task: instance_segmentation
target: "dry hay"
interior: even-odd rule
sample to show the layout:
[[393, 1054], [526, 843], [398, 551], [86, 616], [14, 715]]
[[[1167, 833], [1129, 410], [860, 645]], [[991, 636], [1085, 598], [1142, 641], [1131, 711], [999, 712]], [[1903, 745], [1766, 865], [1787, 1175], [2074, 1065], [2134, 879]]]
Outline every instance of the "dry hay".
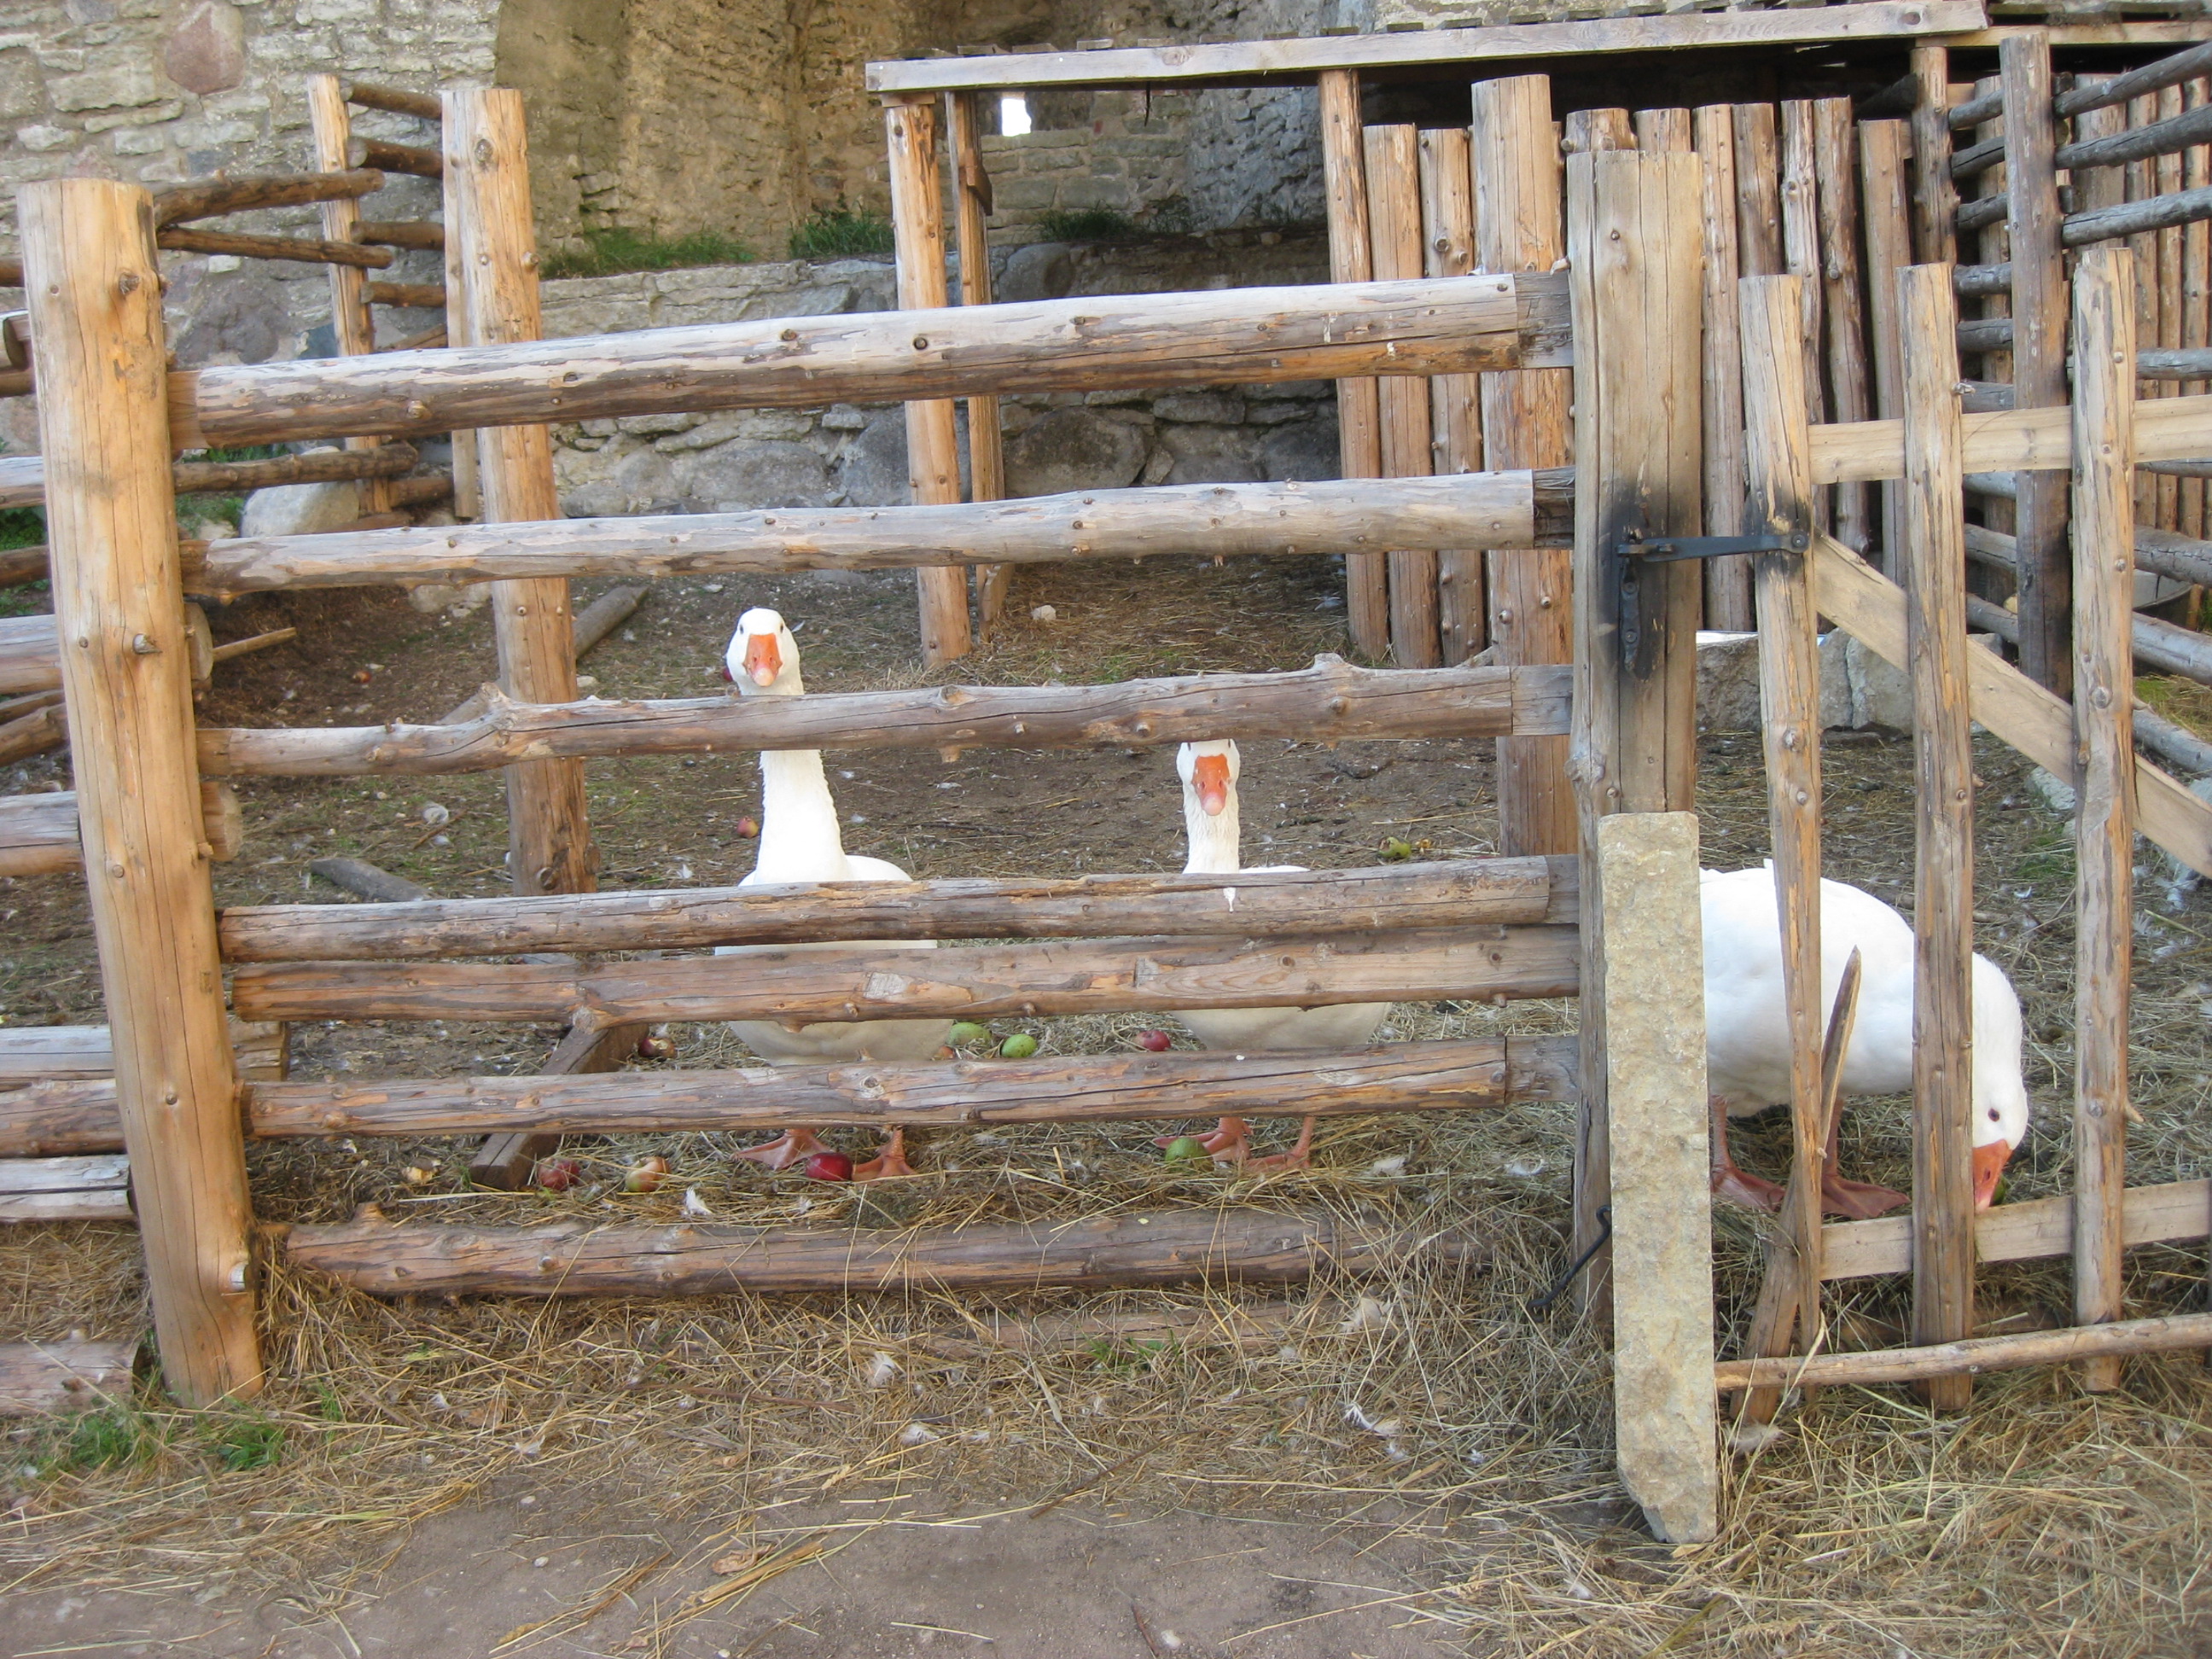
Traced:
[[[249, 1409], [193, 1414], [128, 1401], [99, 1431], [32, 1424], [11, 1431], [0, 1584], [279, 1592], [309, 1608], [342, 1605], [427, 1516], [505, 1491], [557, 1489], [606, 1518], [689, 1516], [732, 1565], [709, 1595], [730, 1604], [773, 1572], [951, 1492], [973, 1514], [1059, 1504], [1326, 1517], [1358, 1547], [1410, 1536], [1433, 1552], [1402, 1615], [1471, 1651], [1522, 1656], [2191, 1654], [2212, 1637], [2202, 1580], [2212, 1555], [2212, 1391], [2194, 1354], [2134, 1363], [2124, 1393], [2088, 1397], [2062, 1371], [1986, 1378], [1967, 1416], [1935, 1419], [1900, 1389], [1832, 1389], [1785, 1414], [1778, 1437], [1731, 1462], [1720, 1539], [1678, 1551], [1652, 1543], [1613, 1480], [1604, 1355], [1568, 1304], [1530, 1314], [1562, 1267], [1571, 1113], [1546, 1105], [1504, 1112], [1324, 1122], [1313, 1172], [1268, 1177], [1164, 1170], [1146, 1125], [934, 1133], [915, 1178], [860, 1192], [732, 1168], [726, 1136], [640, 1137], [571, 1145], [588, 1185], [563, 1195], [463, 1194], [459, 1147], [437, 1141], [257, 1146], [256, 1196], [264, 1218], [337, 1218], [372, 1200], [396, 1216], [674, 1218], [690, 1190], [723, 1221], [925, 1226], [1183, 1205], [1316, 1206], [1441, 1225], [1473, 1218], [1487, 1248], [1474, 1267], [1271, 1291], [384, 1304], [303, 1279], [270, 1252], [262, 1308], [272, 1385]], [[2014, 974], [2027, 1003], [2039, 1120], [2014, 1167], [2019, 1197], [2064, 1189], [2071, 1000], [2070, 853], [2015, 757], [1983, 739], [1979, 943]], [[2137, 976], [2136, 1182], [2212, 1170], [2212, 1119], [2203, 1110], [2212, 905], [2197, 895], [2171, 914], [2147, 890]], [[143, 1324], [133, 1239], [120, 1230], [74, 1226], [0, 1236], [4, 1328], [15, 1334], [120, 1334]], [[1830, 747], [1830, 870], [1903, 899], [1911, 873], [1910, 745], [1877, 738]], [[1701, 793], [1709, 865], [1740, 866], [1764, 851], [1764, 802], [1755, 738], [1711, 738]], [[2063, 1262], [1988, 1272], [1983, 1309], [2006, 1329], [2063, 1321]], [[1903, 1103], [1856, 1108], [1843, 1155], [1852, 1174], [1903, 1186], [1910, 1176]], [[1561, 1028], [1568, 1008], [1399, 1007], [1391, 1024], [1406, 1037]], [[2200, 1305], [2202, 1249], [2131, 1254], [2131, 1314]], [[1760, 1222], [1731, 1211], [1718, 1218], [1718, 1299], [1736, 1328], [1754, 1291]], [[1902, 1287], [1865, 1280], [1832, 1297], [1840, 1346], [1894, 1341]], [[1010, 629], [978, 677], [1030, 679], [1082, 667], [1042, 626]], [[1107, 640], [1140, 673], [1206, 614], [1197, 591]], [[1052, 1053], [1111, 1051], [1150, 1021], [1134, 1017], [1030, 1023]], [[740, 1052], [720, 1027], [680, 1030], [682, 1066], [728, 1065]], [[1739, 1129], [1739, 1157], [1775, 1174], [1787, 1139], [1778, 1118]], [[618, 1176], [649, 1152], [676, 1166], [661, 1191], [624, 1195]], [[824, 1529], [778, 1519], [826, 1494], [864, 1516]], [[1437, 850], [1486, 848], [1478, 822]]]

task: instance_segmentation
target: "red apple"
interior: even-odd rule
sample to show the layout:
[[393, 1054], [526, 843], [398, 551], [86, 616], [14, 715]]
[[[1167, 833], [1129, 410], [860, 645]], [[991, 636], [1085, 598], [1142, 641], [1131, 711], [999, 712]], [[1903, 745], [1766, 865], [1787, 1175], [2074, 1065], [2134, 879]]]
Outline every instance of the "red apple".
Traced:
[[838, 1182], [850, 1181], [854, 1167], [851, 1158], [841, 1152], [826, 1151], [812, 1154], [804, 1166], [805, 1176], [815, 1180]]
[[540, 1161], [536, 1167], [533, 1177], [538, 1186], [550, 1192], [562, 1192], [574, 1188], [582, 1179], [581, 1164], [574, 1158], [559, 1158]]
[[1163, 1030], [1149, 1029], [1137, 1034], [1135, 1041], [1139, 1048], [1149, 1052], [1165, 1052], [1172, 1048], [1173, 1039], [1171, 1034]]

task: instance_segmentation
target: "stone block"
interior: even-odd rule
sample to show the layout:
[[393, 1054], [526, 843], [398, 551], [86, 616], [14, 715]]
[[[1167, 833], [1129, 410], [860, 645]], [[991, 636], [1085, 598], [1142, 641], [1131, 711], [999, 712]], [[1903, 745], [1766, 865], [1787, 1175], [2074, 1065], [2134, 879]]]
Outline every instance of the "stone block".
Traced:
[[1284, 401], [1246, 404], [1244, 419], [1248, 425], [1269, 426], [1304, 418], [1314, 412], [1314, 405], [1307, 403]]
[[1260, 446], [1260, 459], [1266, 479], [1271, 482], [1316, 481], [1341, 477], [1338, 430], [1333, 419], [1286, 424], [1274, 428]]
[[1159, 445], [1174, 458], [1174, 467], [1165, 481], [1172, 484], [1259, 482], [1264, 476], [1264, 465], [1251, 435], [1231, 427], [1163, 426], [1158, 434]]
[[13, 119], [36, 114], [41, 107], [41, 94], [36, 65], [27, 55], [11, 52], [0, 57], [0, 118]]
[[149, 106], [106, 111], [86, 117], [82, 125], [87, 134], [100, 134], [119, 127], [176, 121], [184, 111], [181, 102], [171, 100]]
[[1009, 495], [1029, 496], [1090, 489], [1127, 487], [1136, 477], [1150, 447], [1143, 432], [1085, 409], [1057, 409], [1043, 416], [1006, 444], [1005, 459]]
[[837, 465], [837, 483], [846, 505], [874, 506], [905, 504], [909, 499], [909, 478], [906, 452], [904, 411], [895, 407], [874, 416], [847, 448]]
[[573, 517], [622, 516], [679, 510], [681, 503], [671, 460], [648, 447], [635, 447], [635, 440], [618, 438], [594, 455], [558, 447], [554, 452], [556, 477], [564, 514]]
[[53, 108], [66, 112], [141, 107], [161, 101], [163, 94], [158, 80], [150, 68], [142, 64], [126, 63], [76, 74], [58, 76], [49, 81], [47, 91]]
[[842, 403], [832, 405], [821, 417], [820, 423], [823, 428], [832, 431], [860, 431], [866, 428], [873, 417], [870, 412], [855, 405]]
[[994, 182], [994, 205], [1000, 212], [1044, 210], [1054, 204], [1055, 187], [1049, 179], [1023, 177]]
[[1200, 424], [1240, 425], [1244, 418], [1244, 405], [1239, 398], [1211, 392], [1187, 392], [1165, 394], [1155, 399], [1152, 406], [1154, 416], [1162, 422]]
[[163, 68], [170, 81], [203, 97], [234, 88], [244, 79], [246, 64], [243, 14], [223, 0], [198, 0], [188, 7], [163, 48]]
[[1007, 258], [994, 289], [997, 299], [1010, 303], [1061, 298], [1074, 291], [1076, 267], [1069, 248], [1065, 243], [1039, 242], [1015, 250]]
[[143, 155], [160, 153], [168, 147], [167, 140], [161, 128], [128, 128], [117, 131], [111, 136], [109, 143], [117, 155]]
[[827, 505], [830, 493], [829, 474], [822, 458], [805, 445], [787, 441], [759, 441], [738, 439], [708, 450], [677, 457], [672, 466], [678, 494], [693, 510], [724, 512], [756, 508]]
[[254, 491], [246, 497], [240, 522], [240, 534], [249, 538], [315, 533], [341, 528], [360, 516], [358, 485], [349, 481], [282, 486]]
[[16, 143], [27, 151], [41, 154], [65, 149], [76, 143], [79, 136], [74, 130], [45, 125], [35, 125], [16, 130]]
[[686, 432], [701, 424], [708, 417], [702, 414], [671, 412], [617, 418], [616, 429], [624, 434], [641, 437], [655, 437]]

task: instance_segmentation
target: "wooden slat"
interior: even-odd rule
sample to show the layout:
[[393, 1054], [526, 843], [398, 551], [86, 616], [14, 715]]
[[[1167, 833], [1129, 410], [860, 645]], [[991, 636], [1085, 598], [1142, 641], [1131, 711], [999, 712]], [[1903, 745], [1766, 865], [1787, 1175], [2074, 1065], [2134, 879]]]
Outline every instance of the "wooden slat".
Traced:
[[92, 1340], [75, 1336], [63, 1340], [0, 1344], [0, 1418], [81, 1410], [127, 1402], [132, 1392], [132, 1370], [140, 1342], [138, 1338]]
[[[1692, 116], [1694, 147], [1704, 168], [1704, 442], [1707, 532], [1715, 535], [1737, 534], [1744, 474], [1741, 366], [1736, 287], [1740, 272], [1735, 131], [1731, 106], [1700, 106]], [[1705, 626], [1740, 632], [1753, 627], [1749, 562], [1740, 555], [1705, 560]]]
[[128, 1158], [95, 1155], [0, 1160], [0, 1224], [55, 1221], [129, 1221], [132, 1216]]
[[434, 122], [441, 120], [441, 106], [439, 97], [366, 82], [350, 81], [343, 85], [346, 101], [359, 106], [407, 115]]
[[[1976, 1217], [1976, 1259], [1982, 1265], [2070, 1255], [2075, 1232], [2074, 1196], [2063, 1195], [2001, 1205]], [[2121, 1206], [2121, 1243], [2126, 1248], [2200, 1239], [2212, 1232], [2212, 1179], [2201, 1178], [2126, 1189]], [[1911, 1272], [1912, 1259], [1911, 1217], [1900, 1215], [1830, 1224], [1825, 1228], [1824, 1271], [1831, 1281]]]
[[1785, 268], [1783, 246], [1778, 117], [1776, 106], [1769, 102], [1731, 106], [1736, 158], [1737, 222], [1740, 270], [1742, 276], [1782, 275]]
[[[959, 304], [988, 305], [994, 300], [987, 221], [994, 205], [991, 181], [982, 165], [980, 94], [949, 94], [945, 100], [949, 159], [953, 185], [953, 222], [959, 279]], [[986, 395], [967, 399], [971, 501], [981, 502], [1002, 499], [1006, 495], [999, 398]], [[987, 634], [1003, 614], [1010, 573], [1002, 567], [983, 567], [974, 578], [976, 623]]]
[[2058, 94], [2053, 108], [2061, 118], [2104, 108], [2212, 72], [2212, 42], [2192, 47], [2106, 80], [2078, 85]]
[[[0, 797], [0, 877], [81, 870], [84, 864], [77, 793], [74, 792], [52, 792], [35, 795]], [[242, 841], [242, 819], [236, 793], [226, 784], [206, 780], [198, 786], [201, 813], [200, 835], [195, 844], [217, 862], [236, 858]]]
[[386, 268], [394, 264], [395, 255], [380, 249], [327, 240], [237, 234], [178, 227], [157, 232], [157, 246], [166, 250], [330, 265], [347, 265], [366, 270]]
[[[1464, 128], [1424, 129], [1419, 137], [1423, 275], [1433, 277], [1469, 274], [1478, 267], [1470, 131]], [[1485, 536], [1437, 552], [1438, 617], [1443, 661], [1463, 663], [1489, 643], [1483, 554], [1477, 549], [1498, 538]], [[1432, 471], [1439, 476], [1473, 474], [1484, 465], [1480, 376], [1456, 374], [1433, 376], [1430, 382]]]
[[[2066, 471], [2073, 464], [2069, 410], [2061, 407], [1969, 413], [1962, 418], [1964, 471], [1973, 473], [2047, 470]], [[1901, 477], [1905, 463], [1904, 434], [1899, 422], [1884, 420], [1815, 428], [1812, 434], [1814, 483]], [[2143, 405], [2137, 411], [2137, 461], [2191, 460], [2212, 451], [2212, 396], [2181, 396]]]
[[[23, 1026], [0, 1028], [0, 1089], [38, 1079], [94, 1079], [112, 1077], [113, 1069], [112, 1036], [106, 1026]], [[234, 1020], [230, 1027], [240, 1075], [252, 1079], [282, 1079], [286, 1071], [286, 1033], [282, 1024], [252, 1024]]]
[[[1376, 280], [1401, 280], [1424, 275], [1425, 262], [1421, 234], [1417, 132], [1410, 124], [1364, 128], [1363, 149], [1368, 196], [1371, 269]], [[1392, 660], [1401, 667], [1431, 667], [1441, 663], [1437, 559], [1431, 550], [1393, 550], [1387, 556]], [[1382, 474], [1389, 477], [1427, 477], [1433, 471], [1429, 384], [1419, 380], [1397, 376], [1378, 384]]]
[[239, 212], [363, 197], [383, 188], [386, 179], [380, 171], [365, 169], [356, 171], [319, 171], [301, 173], [208, 178], [171, 186], [157, 191], [155, 198], [156, 229]]
[[[325, 173], [342, 174], [351, 169], [349, 118], [338, 79], [331, 74], [309, 76], [306, 88], [315, 165]], [[374, 325], [369, 311], [365, 273], [349, 267], [332, 265], [328, 272], [336, 350], [343, 356], [360, 356], [374, 351]], [[361, 217], [358, 198], [349, 194], [323, 198], [319, 212], [325, 239], [336, 242], [353, 242]], [[390, 508], [389, 492], [374, 483], [364, 483], [359, 491], [363, 514], [381, 513]], [[344, 448], [355, 452], [372, 451], [380, 441], [374, 434], [358, 433], [349, 437]]]
[[1971, 1377], [1988, 1371], [2051, 1364], [2082, 1363], [2100, 1364], [2123, 1356], [2212, 1346], [2212, 1314], [2193, 1314], [2068, 1329], [1972, 1339], [1909, 1349], [1825, 1355], [1809, 1358], [1724, 1361], [1715, 1368], [1716, 1387], [1724, 1391], [1753, 1385], [1861, 1386], [1908, 1381], [1927, 1382], [1931, 1394], [1944, 1385], [1969, 1388]]
[[[1800, 278], [1801, 344], [1804, 360], [1803, 384], [1811, 420], [1819, 424], [1830, 419], [1821, 352], [1826, 308], [1812, 101], [1789, 99], [1781, 104], [1780, 195], [1784, 270]], [[1834, 505], [1826, 490], [1817, 494], [1814, 504], [1816, 521], [1823, 530], [1832, 526]]]
[[1948, 169], [1952, 152], [1948, 91], [1948, 51], [1940, 44], [1917, 44], [1911, 49], [1911, 69], [1919, 90], [1911, 121], [1913, 147], [1914, 251], [1921, 263], [1948, 263], [1956, 259], [1956, 222], [1959, 203]]
[[930, 399], [982, 393], [1200, 385], [1568, 365], [1565, 274], [1540, 271], [1447, 279], [1114, 296], [656, 329], [554, 340], [208, 368], [171, 376], [171, 428], [179, 447], [277, 441], [367, 431], [410, 434], [666, 411]]
[[[1863, 122], [1859, 128], [1868, 282], [1868, 307], [1872, 334], [1875, 414], [1883, 419], [1899, 418], [1901, 411], [1902, 364], [1897, 314], [1897, 272], [1912, 263], [1907, 186], [1911, 127], [1905, 121]], [[1881, 485], [1880, 536], [1882, 568], [1893, 576], [1900, 570], [1902, 489], [1895, 481]]]
[[[1357, 72], [1332, 69], [1319, 76], [1318, 94], [1332, 282], [1341, 284], [1366, 283], [1373, 278], [1369, 197], [1365, 174], [1360, 86]], [[1382, 471], [1379, 386], [1371, 379], [1341, 379], [1336, 383], [1341, 473], [1346, 479], [1377, 478]], [[1388, 654], [1389, 623], [1386, 556], [1380, 550], [1346, 556], [1347, 617], [1354, 650], [1370, 660], [1381, 660]]]
[[[1858, 249], [1862, 218], [1854, 152], [1851, 107], [1848, 97], [1815, 100], [1812, 107], [1812, 134], [1817, 186], [1830, 418], [1841, 422], [1865, 420], [1875, 413]], [[1835, 507], [1838, 538], [1863, 552], [1872, 546], [1873, 520], [1869, 492], [1862, 486], [1846, 483], [1837, 487]]]

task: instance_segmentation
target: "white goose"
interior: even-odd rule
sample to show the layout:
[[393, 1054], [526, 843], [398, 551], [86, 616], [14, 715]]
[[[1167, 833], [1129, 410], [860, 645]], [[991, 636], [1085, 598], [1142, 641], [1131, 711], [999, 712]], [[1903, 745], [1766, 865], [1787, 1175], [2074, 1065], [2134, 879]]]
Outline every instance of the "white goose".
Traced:
[[[1779, 1208], [1782, 1188], [1737, 1169], [1726, 1149], [1726, 1121], [1790, 1099], [1790, 1048], [1784, 1003], [1778, 902], [1771, 866], [1702, 873], [1701, 901], [1714, 1191], [1754, 1207]], [[1829, 1007], [1851, 951], [1861, 952], [1863, 979], [1852, 1039], [1844, 1058], [1840, 1091], [1846, 1097], [1907, 1092], [1912, 1085], [1915, 943], [1912, 927], [1895, 908], [1858, 888], [1826, 879], [1821, 884], [1822, 1006]], [[1975, 1206], [1987, 1209], [2008, 1158], [2024, 1139], [2030, 1108], [2022, 1071], [2023, 1021], [2017, 997], [2002, 969], [1978, 954], [1972, 963], [1972, 1180]], [[1864, 1218], [1910, 1201], [1905, 1195], [1840, 1177], [1831, 1165], [1824, 1170], [1824, 1206], [1832, 1212]]]
[[[761, 752], [763, 792], [756, 867], [739, 885], [826, 882], [909, 880], [906, 872], [884, 860], [847, 854], [820, 750]], [[755, 1054], [777, 1065], [833, 1063], [859, 1060], [903, 1061], [930, 1059], [945, 1041], [953, 1022], [947, 1018], [799, 1024], [769, 1020], [730, 1021], [729, 1026]], [[798, 647], [783, 618], [774, 610], [755, 608], [744, 613], [726, 653], [727, 672], [741, 696], [803, 696]], [[776, 1170], [826, 1149], [811, 1129], [795, 1128], [771, 1142], [738, 1153]], [[854, 1176], [909, 1173], [896, 1133], [875, 1158], [859, 1166]], [[845, 948], [827, 940], [820, 945], [718, 947], [717, 954]], [[879, 942], [875, 948], [935, 949], [934, 940]]]
[[[1208, 1048], [1237, 1052], [1360, 1048], [1370, 1042], [1389, 1012], [1389, 1004], [1176, 1011], [1176, 1016]], [[1176, 764], [1182, 783], [1188, 850], [1185, 873], [1231, 874], [1241, 872], [1241, 825], [1237, 784], [1242, 770], [1239, 750], [1232, 740], [1181, 744]], [[1241, 1118], [1225, 1115], [1201, 1142], [1221, 1162], [1242, 1162], [1249, 1154], [1249, 1128]], [[1254, 1161], [1261, 1167], [1299, 1167], [1307, 1163], [1316, 1120], [1308, 1116], [1297, 1142], [1287, 1152]], [[1260, 872], [1296, 871], [1305, 866], [1258, 866]]]

